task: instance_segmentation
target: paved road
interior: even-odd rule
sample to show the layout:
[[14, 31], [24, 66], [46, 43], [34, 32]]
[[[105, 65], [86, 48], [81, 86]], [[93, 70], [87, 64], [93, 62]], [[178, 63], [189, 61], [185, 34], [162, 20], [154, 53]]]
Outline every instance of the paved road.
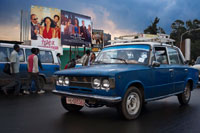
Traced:
[[114, 108], [109, 108], [105, 107], [92, 109], [90, 108], [84, 107], [80, 113], [69, 113], [61, 106], [59, 97], [52, 94], [53, 93], [48, 92], [42, 95], [29, 95], [16, 97], [12, 96], [7, 97], [1, 94], [0, 97], [0, 133], [100, 133], [98, 132], [105, 133], [109, 132], [112, 133], [133, 133], [148, 132], [152, 133], [157, 132], [167, 133], [171, 132], [182, 133], [200, 133], [200, 89], [196, 89], [196, 90], [192, 92], [192, 97], [189, 106], [180, 107], [176, 97], [173, 97], [162, 100], [151, 102], [146, 105], [141, 115], [138, 119], [130, 121], [123, 120], [119, 116], [117, 112]]

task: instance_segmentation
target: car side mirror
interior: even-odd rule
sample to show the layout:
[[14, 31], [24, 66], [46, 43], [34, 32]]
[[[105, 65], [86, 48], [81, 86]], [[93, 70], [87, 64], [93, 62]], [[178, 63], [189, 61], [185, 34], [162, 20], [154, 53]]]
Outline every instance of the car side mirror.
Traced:
[[160, 62], [154, 61], [152, 63], [153, 68], [154, 67], [159, 67], [160, 66]]

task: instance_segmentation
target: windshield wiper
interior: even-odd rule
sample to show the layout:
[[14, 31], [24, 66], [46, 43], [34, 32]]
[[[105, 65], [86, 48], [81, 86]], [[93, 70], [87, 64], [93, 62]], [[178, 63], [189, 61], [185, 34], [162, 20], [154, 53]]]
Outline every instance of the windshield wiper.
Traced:
[[96, 61], [92, 64], [107, 64], [105, 62], [101, 61]]
[[110, 58], [113, 59], [123, 61], [124, 61], [125, 64], [128, 64], [126, 60], [121, 58]]

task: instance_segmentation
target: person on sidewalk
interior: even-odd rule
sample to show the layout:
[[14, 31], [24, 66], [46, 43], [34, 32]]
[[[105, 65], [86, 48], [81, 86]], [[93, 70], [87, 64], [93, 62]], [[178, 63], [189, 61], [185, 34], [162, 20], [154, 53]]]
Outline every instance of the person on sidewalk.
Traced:
[[87, 50], [86, 53], [83, 58], [82, 66], [88, 66], [89, 59], [90, 55], [90, 50]]
[[41, 89], [39, 83], [39, 74], [38, 61], [37, 50], [36, 48], [32, 48], [31, 50], [32, 54], [29, 56], [28, 57], [27, 63], [29, 76], [28, 85], [30, 86], [32, 81], [36, 82], [35, 83], [36, 89], [36, 93], [41, 94], [46, 92], [42, 90]]
[[10, 62], [12, 77], [13, 78], [12, 82], [9, 82], [11, 83], [7, 85], [2, 88], [3, 92], [7, 95], [8, 94], [7, 91], [14, 88], [14, 95], [21, 95], [20, 91], [21, 85], [19, 70], [20, 66], [19, 54], [18, 54], [20, 50], [20, 46], [17, 44], [15, 44], [13, 48], [14, 48], [14, 49], [11, 54], [10, 57]]
[[61, 58], [60, 60], [61, 54], [60, 53], [56, 53], [58, 54], [56, 55], [58, 60], [59, 68], [61, 71]]

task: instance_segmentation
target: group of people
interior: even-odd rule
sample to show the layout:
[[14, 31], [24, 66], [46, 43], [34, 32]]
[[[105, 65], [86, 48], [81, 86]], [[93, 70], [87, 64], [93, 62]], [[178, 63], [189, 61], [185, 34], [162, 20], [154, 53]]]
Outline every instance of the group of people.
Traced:
[[92, 52], [91, 54], [90, 50], [87, 50], [85, 56], [84, 54], [83, 59], [82, 66], [89, 66], [93, 64], [96, 58], [96, 57], [95, 53]]
[[103, 44], [103, 33], [93, 33], [92, 36], [92, 44]]
[[88, 25], [88, 29], [85, 25], [85, 21], [83, 20], [81, 21], [82, 25], [80, 27], [79, 24], [79, 20], [76, 18], [73, 19], [69, 17], [69, 18], [64, 17], [61, 24], [61, 33], [64, 38], [68, 38], [72, 36], [77, 37], [81, 37], [82, 39], [82, 40], [86, 41], [91, 42], [91, 36], [92, 34], [91, 35], [92, 28], [91, 30], [91, 25]]
[[31, 89], [31, 83], [34, 82], [35, 84], [36, 89], [35, 92], [31, 92], [33, 93], [41, 94], [45, 92], [45, 91], [41, 89], [39, 82], [39, 66], [43, 71], [42, 65], [38, 56], [39, 50], [38, 48], [32, 48], [31, 51], [32, 54], [28, 56], [27, 62], [28, 74], [28, 80], [26, 83], [26, 89], [23, 91], [21, 90], [22, 84], [20, 77], [20, 62], [19, 58], [20, 46], [17, 44], [14, 45], [14, 49], [12, 52], [10, 56], [10, 64], [11, 72], [13, 80], [7, 85], [2, 88], [3, 92], [7, 95], [9, 90], [14, 88], [14, 95], [22, 95], [23, 93], [25, 94], [29, 94], [31, 93], [30, 87]]
[[31, 39], [34, 40], [38, 40], [38, 36], [40, 35], [42, 37], [47, 39], [58, 38], [60, 39], [60, 27], [58, 23], [60, 19], [61, 18], [57, 15], [54, 15], [53, 19], [52, 19], [49, 17], [45, 17], [45, 18], [40, 21], [42, 22], [38, 22], [38, 19], [36, 14], [31, 14]]
[[82, 63], [82, 67], [83, 66], [89, 66], [93, 64], [96, 58], [95, 52], [94, 54], [93, 52], [91, 53], [89, 49], [88, 51], [87, 49], [86, 54], [84, 54], [82, 58], [83, 58], [82, 61], [82, 62], [81, 61], [81, 57], [78, 55], [77, 54], [76, 59], [77, 60], [73, 59], [67, 63], [64, 69], [74, 68], [78, 62], [79, 64], [80, 62]]

